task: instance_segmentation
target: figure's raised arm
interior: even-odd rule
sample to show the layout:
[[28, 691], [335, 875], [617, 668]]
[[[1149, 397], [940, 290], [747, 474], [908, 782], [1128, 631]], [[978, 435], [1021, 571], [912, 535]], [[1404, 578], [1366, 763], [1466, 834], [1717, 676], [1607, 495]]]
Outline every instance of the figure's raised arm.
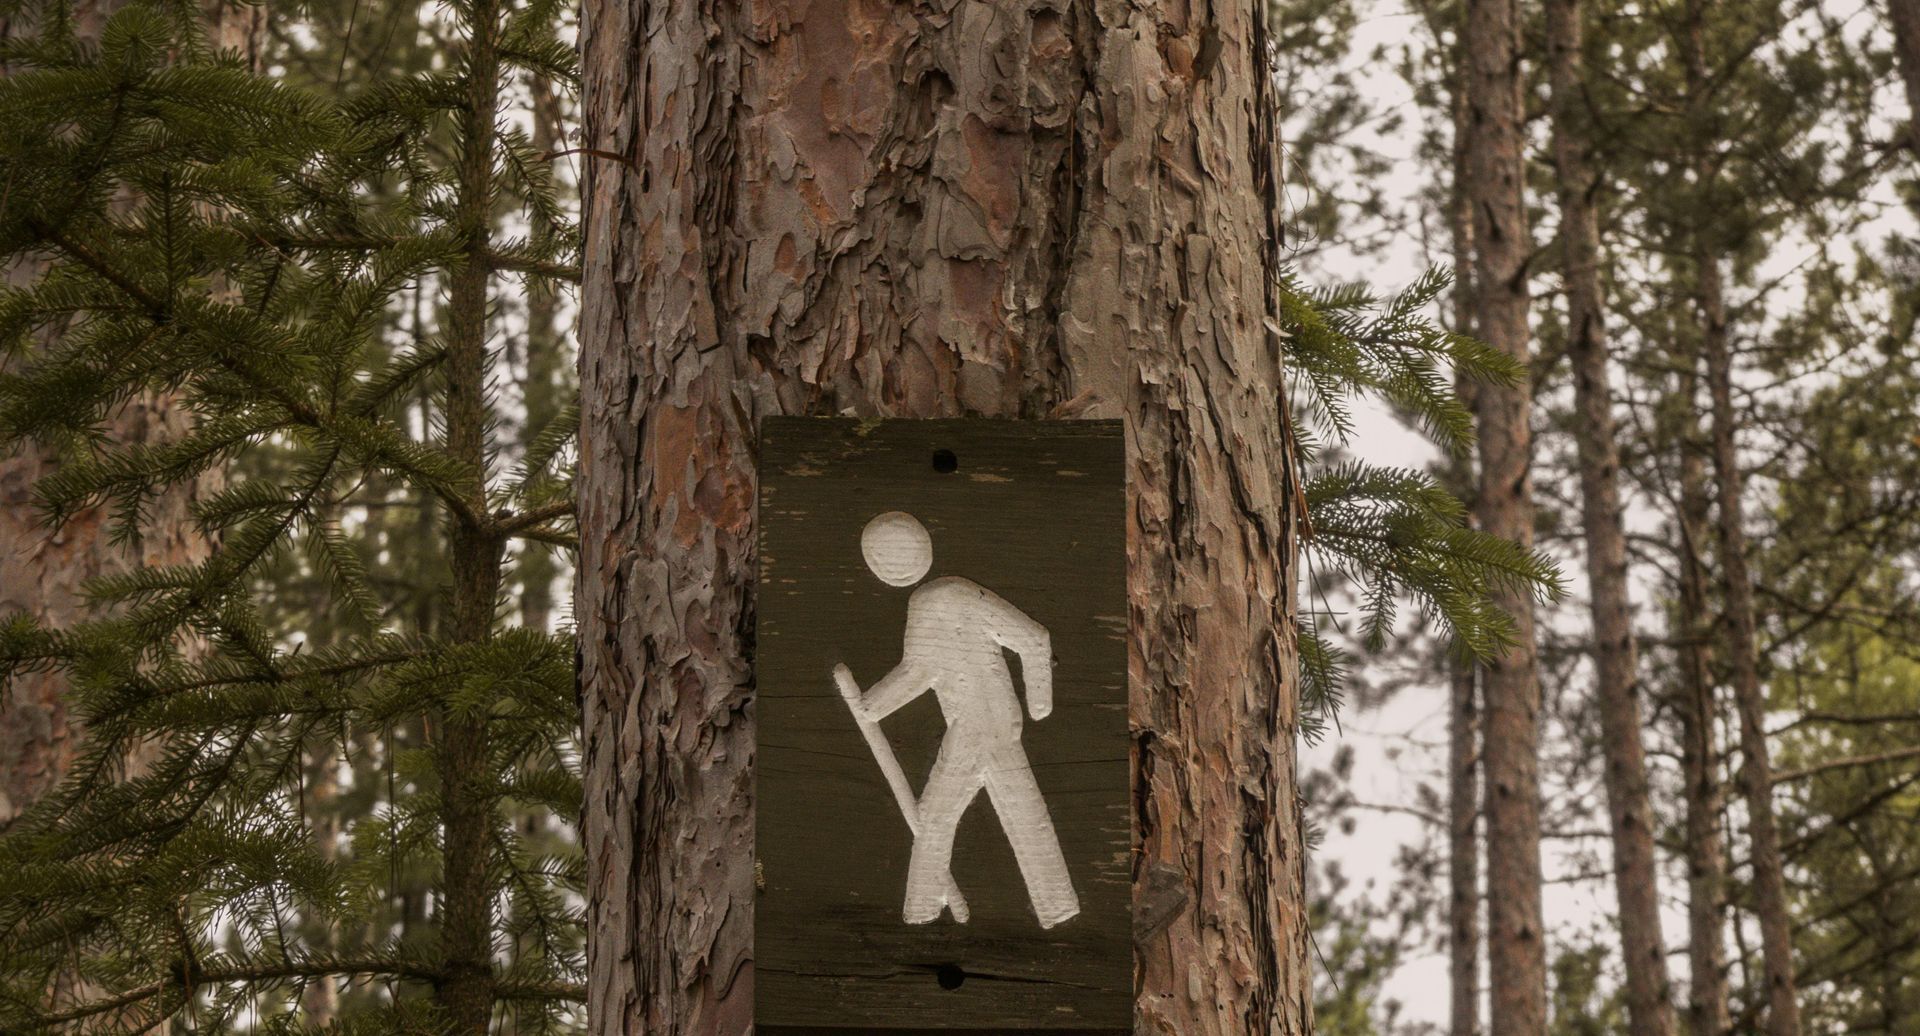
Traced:
[[931, 681], [925, 670], [916, 664], [905, 660], [862, 694], [846, 665], [836, 665], [834, 674], [843, 694], [862, 716], [877, 722], [906, 705], [930, 688]]
[[981, 590], [993, 614], [989, 632], [995, 641], [1019, 656], [1022, 682], [1024, 686], [1028, 713], [1036, 721], [1046, 718], [1051, 713], [1053, 660], [1049, 630], [1015, 606], [989, 591]]

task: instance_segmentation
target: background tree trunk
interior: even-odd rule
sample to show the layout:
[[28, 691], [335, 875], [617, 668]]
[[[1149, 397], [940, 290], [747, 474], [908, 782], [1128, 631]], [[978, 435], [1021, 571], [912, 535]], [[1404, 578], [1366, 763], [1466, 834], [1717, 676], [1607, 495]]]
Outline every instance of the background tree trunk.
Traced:
[[1704, 251], [1696, 259], [1707, 381], [1711, 400], [1714, 465], [1718, 484], [1718, 521], [1726, 615], [1727, 660], [1739, 721], [1742, 762], [1740, 781], [1747, 806], [1754, 907], [1761, 929], [1770, 1036], [1798, 1036], [1800, 1028], [1789, 912], [1772, 799], [1772, 776], [1765, 727], [1765, 702], [1759, 680], [1754, 590], [1747, 563], [1742, 494], [1744, 480], [1738, 461], [1731, 383], [1731, 360], [1717, 259]]
[[1479, 757], [1476, 665], [1455, 658], [1449, 662], [1450, 711], [1449, 746], [1449, 898], [1450, 1032], [1456, 1036], [1477, 1036], [1479, 1029], [1479, 913], [1480, 899], [1477, 819], [1479, 812]]
[[[1718, 527], [1725, 612], [1726, 661], [1739, 721], [1742, 762], [1740, 781], [1747, 806], [1754, 907], [1761, 929], [1768, 1031], [1772, 1036], [1798, 1036], [1801, 1028], [1793, 958], [1792, 929], [1774, 816], [1770, 759], [1765, 730], [1765, 703], [1759, 677], [1754, 589], [1748, 565], [1744, 518], [1744, 476], [1739, 462], [1732, 395], [1732, 361], [1719, 251], [1710, 239], [1711, 228], [1699, 228], [1693, 241], [1694, 288], [1706, 382], [1711, 404], [1711, 444], [1717, 485]], [[1710, 0], [1689, 0], [1684, 40], [1689, 114], [1701, 149], [1693, 160], [1696, 184], [1710, 186], [1719, 175], [1710, 144], [1718, 138], [1710, 123], [1713, 85], [1707, 66], [1706, 16]]]
[[[22, 613], [51, 628], [71, 629], [89, 615], [91, 606], [80, 591], [90, 580], [138, 568], [190, 564], [205, 559], [210, 547], [191, 519], [193, 503], [221, 489], [225, 481], [218, 469], [158, 493], [144, 509], [141, 533], [130, 544], [114, 545], [108, 508], [95, 507], [78, 513], [58, 529], [45, 528], [34, 503], [33, 486], [59, 466], [53, 452], [28, 444], [0, 456], [0, 615]], [[63, 777], [78, 748], [77, 731], [62, 698], [64, 680], [57, 674], [31, 672], [18, 675], [0, 694], [0, 831]], [[103, 432], [117, 444], [159, 445], [185, 435], [191, 421], [170, 393], [142, 393], [122, 407]], [[265, 34], [265, 10], [218, 0], [207, 0], [201, 8], [213, 43], [257, 63]], [[94, 40], [119, 5], [118, 0], [77, 3], [72, 10], [76, 34]], [[34, 26], [0, 15], [0, 40], [33, 34]], [[41, 271], [17, 266], [4, 272], [9, 285], [29, 284]]]
[[589, 1023], [596, 1033], [746, 1033], [752, 1018], [752, 670], [755, 438], [759, 418], [780, 413], [1127, 418], [1129, 443], [1130, 665], [1136, 752], [1137, 893], [1158, 927], [1139, 933], [1138, 1032], [1304, 1034], [1310, 1023], [1301, 833], [1294, 784], [1296, 489], [1283, 422], [1274, 286], [1277, 168], [1263, 6], [990, 1], [943, 8], [864, 2], [818, 8], [776, 0], [724, 17], [699, 5], [592, 0], [583, 23], [585, 144], [594, 153], [584, 192], [580, 619], [588, 880]]
[[[55, 530], [42, 525], [32, 492], [35, 482], [58, 468], [57, 460], [47, 451], [28, 445], [0, 462], [0, 614], [25, 613], [48, 627], [69, 629], [92, 614], [92, 606], [81, 594], [82, 587], [93, 579], [142, 567], [190, 564], [206, 558], [209, 546], [190, 520], [191, 505], [220, 486], [217, 473], [160, 493], [145, 510], [142, 534], [130, 545], [112, 543], [110, 517], [104, 506], [81, 511]], [[60, 781], [78, 749], [79, 733], [62, 697], [65, 681], [61, 674], [28, 672], [17, 676], [0, 699], [0, 830]], [[185, 435], [190, 422], [170, 396], [147, 394], [127, 403], [105, 431], [116, 443], [158, 445]]]
[[1594, 198], [1599, 183], [1589, 163], [1584, 95], [1582, 9], [1579, 0], [1546, 0], [1547, 50], [1551, 85], [1554, 159], [1557, 171], [1569, 348], [1574, 384], [1582, 509], [1593, 626], [1593, 655], [1614, 862], [1613, 867], [1629, 1014], [1634, 1032], [1643, 1036], [1672, 1036], [1675, 1022], [1663, 939], [1639, 695], [1637, 650], [1628, 585], [1628, 568], [1600, 264], [1599, 227]]
[[[1486, 785], [1488, 936], [1491, 988], [1490, 1032], [1495, 1036], [1538, 1036], [1547, 1024], [1539, 841], [1540, 807], [1538, 774], [1539, 702], [1532, 604], [1524, 590], [1505, 590], [1496, 599], [1515, 619], [1516, 643], [1510, 652], [1484, 666], [1483, 762]], [[1529, 355], [1527, 262], [1531, 248], [1523, 189], [1523, 116], [1517, 16], [1513, 0], [1467, 0], [1468, 189], [1474, 212], [1476, 328], [1487, 343], [1524, 363]], [[1485, 387], [1478, 394], [1480, 483], [1475, 509], [1483, 531], [1530, 547], [1534, 539], [1530, 467], [1531, 386]]]
[[[525, 450], [574, 398], [573, 365], [567, 346], [569, 337], [559, 323], [559, 295], [550, 286], [532, 289], [526, 298], [525, 373], [522, 394], [525, 422], [518, 446]], [[553, 626], [556, 582], [564, 569], [554, 547], [529, 540], [518, 545], [520, 556], [515, 567], [520, 583], [520, 625], [544, 632]], [[536, 153], [551, 155], [566, 146], [561, 91], [545, 76], [531, 76], [530, 142]]]
[[1685, 356], [1688, 371], [1677, 394], [1685, 423], [1680, 439], [1680, 523], [1681, 699], [1677, 710], [1682, 724], [1682, 775], [1686, 808], [1684, 835], [1689, 884], [1689, 1015], [1691, 1036], [1722, 1036], [1729, 1031], [1728, 974], [1723, 932], [1726, 895], [1726, 865], [1720, 824], [1724, 803], [1715, 733], [1716, 708], [1709, 652], [1711, 631], [1705, 552], [1710, 526], [1705, 463], [1693, 414], [1696, 403], [1694, 368], [1698, 358]]
[[[1480, 870], [1478, 821], [1480, 812], [1480, 732], [1478, 665], [1455, 654], [1448, 658], [1449, 692], [1449, 897], [1450, 1033], [1454, 1036], [1478, 1036], [1480, 1029]], [[1467, 189], [1469, 120], [1463, 38], [1457, 34], [1451, 58], [1450, 109], [1452, 120], [1451, 177], [1447, 213], [1455, 280], [1452, 295], [1452, 329], [1459, 334], [1473, 335], [1473, 206]], [[1464, 453], [1452, 459], [1450, 489], [1466, 501], [1473, 498], [1474, 471], [1471, 458]], [[1476, 385], [1466, 377], [1455, 377], [1455, 393], [1471, 409]]]
[[1905, 86], [1909, 119], [1909, 139], [1916, 161], [1920, 161], [1920, 0], [1888, 0], [1889, 14], [1895, 40], [1896, 62]]

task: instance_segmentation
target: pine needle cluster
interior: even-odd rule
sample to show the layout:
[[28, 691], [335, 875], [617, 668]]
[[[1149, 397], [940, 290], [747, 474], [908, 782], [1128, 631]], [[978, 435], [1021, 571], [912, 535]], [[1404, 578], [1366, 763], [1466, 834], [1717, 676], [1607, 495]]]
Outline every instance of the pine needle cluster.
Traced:
[[[1461, 455], [1473, 445], [1473, 417], [1454, 389], [1455, 376], [1490, 384], [1517, 384], [1527, 373], [1515, 360], [1479, 341], [1438, 327], [1425, 315], [1452, 283], [1448, 272], [1432, 268], [1399, 295], [1383, 300], [1362, 283], [1310, 289], [1291, 270], [1282, 277], [1282, 317], [1292, 378], [1295, 438], [1309, 475], [1304, 491], [1309, 527], [1304, 546], [1312, 563], [1347, 583], [1359, 606], [1358, 640], [1369, 653], [1383, 650], [1406, 601], [1468, 657], [1492, 658], [1513, 643], [1513, 620], [1494, 603], [1493, 590], [1514, 590], [1546, 601], [1562, 591], [1558, 569], [1544, 555], [1468, 527], [1464, 506], [1428, 473], [1410, 468], [1382, 467], [1350, 459], [1322, 462], [1350, 443], [1357, 430], [1355, 406], [1364, 400], [1379, 401], [1424, 430], [1444, 451]], [[1338, 706], [1352, 660], [1328, 635], [1324, 624], [1309, 617], [1303, 618], [1300, 647], [1304, 728], [1308, 737], [1317, 736]]]
[[[502, 592], [524, 543], [570, 544], [569, 416], [558, 414], [509, 467], [496, 449], [497, 285], [568, 277], [575, 244], [541, 154], [498, 108], [502, 83], [517, 75], [573, 83], [573, 49], [555, 36], [556, 5], [460, 0], [442, 9], [453, 46], [443, 67], [341, 93], [303, 89], [214, 49], [195, 2], [162, 0], [124, 5], [93, 38], [81, 38], [62, 3], [39, 4], [24, 17], [39, 29], [0, 52], [0, 264], [38, 275], [0, 290], [0, 442], [51, 452], [59, 468], [36, 487], [48, 523], [104, 512], [123, 546], [137, 545], [157, 495], [186, 481], [203, 485], [191, 518], [211, 549], [200, 563], [134, 569], [87, 586], [101, 618], [57, 630], [17, 616], [0, 621], [0, 678], [57, 671], [85, 737], [69, 778], [0, 837], [0, 1031], [302, 1030], [301, 1001], [319, 983], [354, 994], [332, 1023], [340, 1031], [477, 1031], [504, 1017], [521, 1033], [567, 1025], [582, 994], [580, 858], [573, 838], [540, 835], [566, 828], [580, 800], [571, 636], [505, 624]], [[377, 520], [390, 507], [422, 512], [445, 560], [446, 622], [423, 623], [395, 611], [375, 575], [404, 548]], [[159, 396], [190, 414], [190, 431], [167, 442], [120, 443], [104, 429], [129, 402]], [[367, 815], [328, 844], [309, 823], [310, 775], [319, 770], [368, 803]], [[331, 631], [324, 644], [285, 626], [288, 571], [311, 576]], [[439, 300], [413, 335], [395, 333], [393, 314], [409, 297]], [[395, 917], [402, 885], [430, 904], [417, 923]]]

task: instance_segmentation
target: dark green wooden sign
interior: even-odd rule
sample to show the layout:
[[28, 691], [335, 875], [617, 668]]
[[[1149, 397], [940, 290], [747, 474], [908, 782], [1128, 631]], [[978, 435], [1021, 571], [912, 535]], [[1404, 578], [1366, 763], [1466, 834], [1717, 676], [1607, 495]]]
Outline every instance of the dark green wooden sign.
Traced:
[[777, 418], [762, 426], [757, 662], [757, 782], [756, 1021], [760, 1034], [950, 1032], [1128, 1033], [1132, 1003], [1123, 438], [1119, 422], [903, 421]]

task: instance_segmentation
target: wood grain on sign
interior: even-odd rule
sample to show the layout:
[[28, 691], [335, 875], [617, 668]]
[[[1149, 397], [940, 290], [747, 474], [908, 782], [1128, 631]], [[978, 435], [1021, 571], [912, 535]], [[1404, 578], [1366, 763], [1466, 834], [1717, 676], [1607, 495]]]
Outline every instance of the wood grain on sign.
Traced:
[[[756, 654], [757, 778], [756, 1023], [765, 1035], [947, 1031], [1116, 1034], [1131, 1031], [1132, 1002], [1123, 437], [1119, 422], [905, 421], [775, 418], [762, 425], [759, 583]], [[908, 879], [915, 841], [899, 797], [954, 786], [955, 761], [970, 752], [984, 759], [989, 787], [971, 798], [954, 829], [950, 873], [920, 892], [918, 909], [949, 888], [966, 902], [923, 924], [903, 919], [916, 909]], [[869, 693], [897, 668], [924, 678], [882, 685], [940, 684], [878, 721], [878, 745], [869, 742], [834, 677], [839, 664]], [[1045, 628], [1053, 655], [1051, 703], [1019, 652], [1031, 642], [996, 634], [991, 662], [977, 648], [997, 615], [1023, 630]], [[985, 720], [967, 711], [996, 692], [955, 690], [950, 673], [968, 666], [995, 675], [1018, 695]], [[931, 630], [954, 629], [954, 650], [908, 651], [908, 600], [921, 590], [915, 623], [923, 646]], [[877, 526], [898, 533], [870, 566], [862, 534], [875, 518], [898, 513]], [[896, 758], [903, 792], [883, 772], [882, 753]], [[927, 603], [957, 599], [956, 612], [929, 612]], [[1036, 823], [1027, 807], [1042, 801], [1046, 818]]]

